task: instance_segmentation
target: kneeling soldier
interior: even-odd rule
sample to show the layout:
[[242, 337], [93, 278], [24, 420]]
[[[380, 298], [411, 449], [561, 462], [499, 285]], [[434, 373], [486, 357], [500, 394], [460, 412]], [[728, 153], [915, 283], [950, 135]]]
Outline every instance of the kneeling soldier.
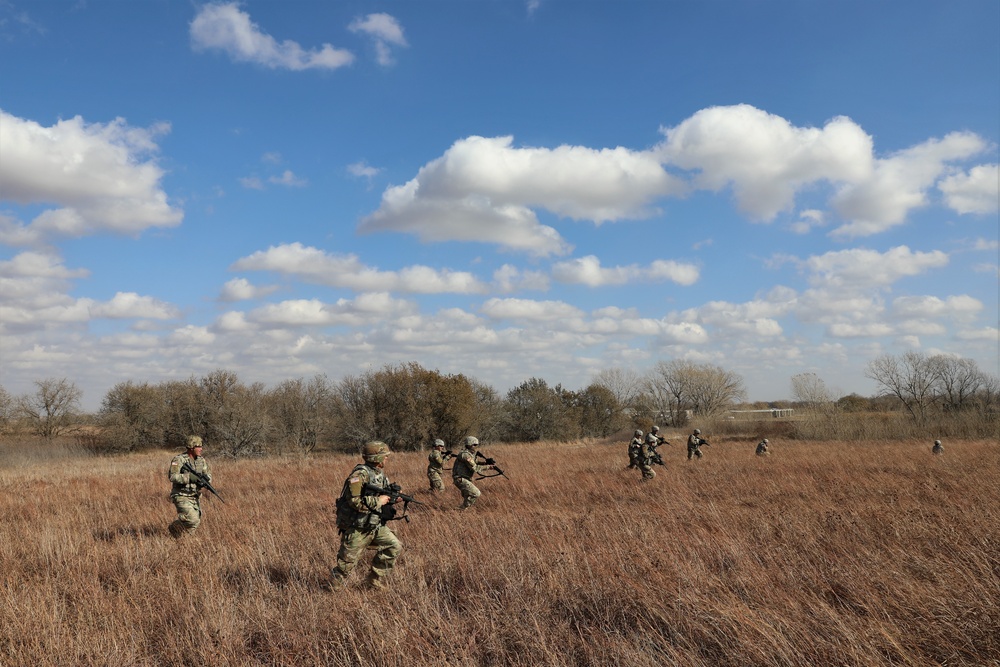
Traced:
[[172, 459], [168, 472], [168, 478], [172, 485], [170, 497], [177, 511], [177, 517], [169, 526], [170, 535], [176, 539], [194, 533], [201, 523], [202, 513], [200, 506], [201, 489], [197, 483], [195, 475], [186, 472], [184, 468], [189, 467], [208, 481], [212, 479], [206, 459], [202, 457], [203, 447], [202, 437], [191, 435], [187, 439], [185, 453], [177, 455]]

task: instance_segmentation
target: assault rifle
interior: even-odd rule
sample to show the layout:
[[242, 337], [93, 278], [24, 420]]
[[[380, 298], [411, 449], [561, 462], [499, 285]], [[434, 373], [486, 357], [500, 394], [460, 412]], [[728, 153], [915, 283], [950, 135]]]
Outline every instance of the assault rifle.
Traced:
[[650, 446], [649, 448], [651, 452], [649, 459], [649, 463], [658, 465], [665, 466], [665, 464], [660, 453], [655, 449], [660, 445]]
[[[394, 483], [389, 484], [387, 489], [367, 482], [362, 489], [362, 495], [389, 496], [390, 501], [380, 509], [380, 513], [383, 523], [387, 522], [391, 520], [402, 519], [409, 523], [408, 507], [410, 503], [421, 505], [424, 503], [416, 500], [413, 496], [402, 493], [400, 484]], [[399, 500], [403, 501], [403, 512], [401, 516], [396, 516], [396, 509], [391, 506]]]
[[188, 461], [181, 466], [181, 473], [188, 473], [198, 487], [206, 489], [221, 500], [224, 504], [225, 502], [222, 497], [214, 488], [208, 479], [208, 478], [195, 471]]
[[493, 458], [485, 456], [481, 451], [477, 450], [476, 453], [476, 457], [482, 459], [484, 464], [492, 467], [495, 472], [494, 474], [486, 475], [480, 473], [480, 476], [476, 479], [484, 479], [499, 476], [509, 479]]

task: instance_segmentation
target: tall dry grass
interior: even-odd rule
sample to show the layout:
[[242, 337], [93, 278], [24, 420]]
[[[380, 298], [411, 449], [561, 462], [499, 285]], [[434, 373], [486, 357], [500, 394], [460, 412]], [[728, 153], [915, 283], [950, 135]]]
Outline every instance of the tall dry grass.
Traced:
[[399, 453], [390, 459], [389, 474], [429, 504], [412, 510], [412, 523], [394, 523], [405, 548], [386, 593], [362, 590], [368, 556], [340, 594], [323, 587], [339, 543], [332, 521], [332, 502], [355, 458], [334, 455], [305, 459], [211, 461], [225, 504], [208, 499], [203, 527], [194, 537], [175, 543], [165, 531], [173, 516], [165, 474], [170, 452], [107, 458], [51, 458], [0, 466], [0, 571], [3, 581], [0, 615], [0, 665], [359, 665], [415, 667], [435, 665], [1000, 665], [1000, 449], [994, 441], [946, 442], [946, 455], [933, 458], [927, 442], [859, 443], [773, 441], [770, 459], [753, 456], [754, 442], [713, 442], [702, 461], [687, 463], [681, 437], [675, 446], [661, 448], [667, 462], [653, 482], [641, 484], [635, 471], [625, 471], [625, 443], [512, 446], [493, 448], [510, 478], [483, 481], [483, 498], [471, 511], [459, 514], [457, 490], [433, 497], [425, 492], [424, 455]]

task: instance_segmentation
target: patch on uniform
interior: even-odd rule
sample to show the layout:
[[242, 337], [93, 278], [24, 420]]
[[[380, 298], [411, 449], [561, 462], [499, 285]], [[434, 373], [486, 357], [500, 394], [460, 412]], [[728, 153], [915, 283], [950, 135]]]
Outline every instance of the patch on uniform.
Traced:
[[180, 463], [176, 461], [175, 461], [171, 463], [171, 471], [180, 467]]
[[350, 484], [356, 484], [361, 482], [360, 477], [355, 476], [350, 478], [349, 481]]

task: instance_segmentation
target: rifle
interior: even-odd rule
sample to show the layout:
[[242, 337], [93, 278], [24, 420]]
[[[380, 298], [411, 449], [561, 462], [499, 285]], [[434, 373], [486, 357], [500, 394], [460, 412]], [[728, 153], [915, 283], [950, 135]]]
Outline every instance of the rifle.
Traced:
[[[408, 507], [411, 502], [418, 505], [423, 505], [423, 503], [416, 500], [413, 496], [402, 493], [400, 484], [394, 483], [389, 484], [387, 489], [370, 483], [366, 483], [362, 489], [362, 495], [374, 495], [379, 496], [384, 495], [389, 496], [390, 502], [383, 506], [380, 512], [383, 523], [395, 519], [403, 519], [409, 523]], [[399, 500], [403, 500], [403, 514], [397, 518], [395, 508], [391, 505]]]
[[665, 466], [665, 464], [660, 453], [656, 449], [657, 446], [653, 446], [649, 448], [651, 452], [649, 459], [650, 463]]
[[481, 472], [477, 480], [501, 476], [509, 480], [510, 478], [505, 475], [504, 471], [500, 468], [495, 459], [486, 456], [477, 449], [476, 454], [476, 458], [482, 458], [484, 463], [489, 466], [492, 466], [496, 474], [484, 475]]
[[221, 495], [216, 491], [208, 479], [193, 469], [189, 462], [185, 462], [180, 469], [182, 473], [188, 473], [190, 477], [192, 477], [199, 488], [205, 488], [218, 498], [224, 503], [225, 502]]

